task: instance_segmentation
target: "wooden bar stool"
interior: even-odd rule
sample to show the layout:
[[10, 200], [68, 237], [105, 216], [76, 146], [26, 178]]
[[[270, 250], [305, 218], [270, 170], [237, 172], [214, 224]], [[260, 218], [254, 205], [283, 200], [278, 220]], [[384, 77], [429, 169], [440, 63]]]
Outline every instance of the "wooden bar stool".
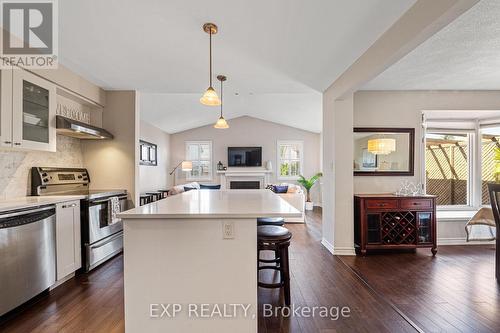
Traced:
[[284, 226], [284, 218], [282, 217], [259, 217], [261, 218], [257, 218], [257, 225], [260, 226], [265, 225]]
[[[276, 283], [267, 283], [258, 281], [258, 286], [265, 288], [283, 288], [285, 305], [289, 307], [291, 303], [290, 288], [290, 283], [289, 260], [288, 250], [292, 236], [288, 229], [280, 226], [269, 225], [257, 226], [257, 238], [258, 242], [257, 247], [258, 271], [268, 269], [276, 270], [280, 272], [280, 282]], [[264, 250], [269, 250], [275, 253], [275, 259], [261, 259], [259, 253]]]

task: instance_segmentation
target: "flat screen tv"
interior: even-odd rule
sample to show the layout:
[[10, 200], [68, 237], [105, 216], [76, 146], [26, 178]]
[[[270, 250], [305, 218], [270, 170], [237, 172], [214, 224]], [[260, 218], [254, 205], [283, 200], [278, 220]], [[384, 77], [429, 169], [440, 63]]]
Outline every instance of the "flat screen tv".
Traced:
[[262, 167], [262, 147], [228, 147], [228, 167]]

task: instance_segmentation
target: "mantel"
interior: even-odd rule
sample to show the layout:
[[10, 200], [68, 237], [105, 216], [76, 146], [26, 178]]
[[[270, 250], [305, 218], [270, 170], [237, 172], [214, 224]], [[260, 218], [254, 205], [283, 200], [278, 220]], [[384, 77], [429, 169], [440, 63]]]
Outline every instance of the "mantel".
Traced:
[[227, 170], [218, 170], [217, 173], [220, 178], [221, 189], [231, 189], [231, 181], [258, 181], [260, 185], [258, 188], [263, 189], [268, 182], [269, 184], [269, 176], [274, 171], [259, 167], [236, 167], [232, 168], [228, 168]]
[[264, 169], [266, 168], [254, 167], [239, 167], [235, 168], [229, 168], [226, 170], [217, 170], [217, 174], [227, 174], [225, 175], [232, 174], [239, 174], [237, 175], [246, 174], [253, 174], [251, 175], [258, 174], [268, 174], [272, 173], [272, 170]]

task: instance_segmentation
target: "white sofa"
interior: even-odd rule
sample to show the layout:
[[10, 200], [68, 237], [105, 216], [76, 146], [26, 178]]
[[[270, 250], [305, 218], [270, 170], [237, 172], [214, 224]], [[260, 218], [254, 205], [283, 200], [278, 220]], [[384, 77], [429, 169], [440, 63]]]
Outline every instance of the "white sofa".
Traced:
[[[285, 222], [290, 223], [305, 223], [305, 195], [303, 189], [299, 185], [286, 183], [281, 183], [280, 186], [288, 186], [287, 193], [277, 193], [280, 197], [286, 201], [291, 205], [297, 209], [301, 213], [301, 217], [293, 218], [285, 218]], [[265, 187], [267, 188], [277, 184], [270, 184]]]
[[303, 192], [297, 192], [295, 193], [278, 193], [279, 196], [286, 201], [291, 205], [301, 212], [301, 217], [293, 218], [285, 218], [285, 222], [290, 223], [304, 223], [305, 221], [305, 196]]

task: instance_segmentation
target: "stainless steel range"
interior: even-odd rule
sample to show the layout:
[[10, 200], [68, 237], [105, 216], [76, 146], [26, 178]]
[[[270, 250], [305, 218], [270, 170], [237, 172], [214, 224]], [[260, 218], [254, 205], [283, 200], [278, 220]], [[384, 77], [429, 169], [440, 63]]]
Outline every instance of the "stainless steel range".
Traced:
[[[88, 171], [83, 168], [58, 168], [34, 167], [31, 172], [32, 178], [32, 195], [42, 196], [53, 195], [85, 195], [85, 199], [81, 200], [81, 214], [82, 258], [83, 267], [87, 272], [123, 250], [123, 228], [122, 221], [114, 216], [117, 211], [127, 210], [127, 190], [89, 190], [90, 178]], [[117, 203], [113, 210], [113, 202]]]

